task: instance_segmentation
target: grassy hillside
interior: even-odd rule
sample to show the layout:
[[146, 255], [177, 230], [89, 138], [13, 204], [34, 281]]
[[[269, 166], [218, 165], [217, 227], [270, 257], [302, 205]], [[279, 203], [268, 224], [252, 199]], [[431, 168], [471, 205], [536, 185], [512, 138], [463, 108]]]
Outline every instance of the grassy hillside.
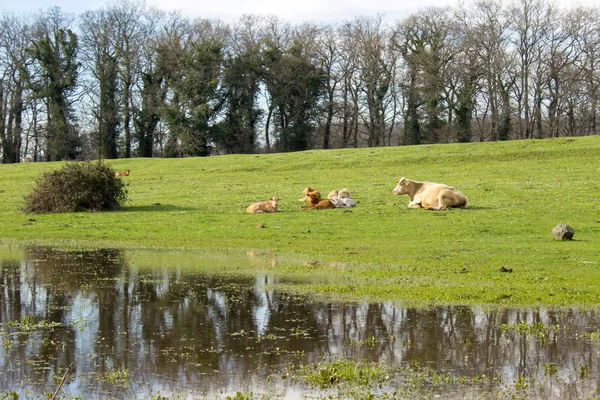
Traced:
[[[278, 264], [273, 270], [301, 277], [317, 277], [317, 283], [306, 284], [308, 290], [424, 302], [600, 305], [600, 136], [546, 140], [317, 151], [284, 154], [250, 155], [177, 159], [133, 159], [110, 162], [117, 169], [131, 169], [131, 175], [122, 179], [129, 183], [130, 198], [126, 208], [117, 212], [32, 215], [21, 214], [19, 208], [41, 172], [59, 167], [57, 163], [33, 163], [0, 166], [0, 243], [14, 242], [59, 243], [136, 248], [176, 248], [251, 249], [260, 254], [285, 254], [298, 261]], [[397, 180], [403, 176], [413, 179], [448, 183], [468, 196], [470, 205], [465, 209], [438, 212], [407, 208], [408, 197], [391, 194]], [[309, 184], [326, 195], [332, 189], [348, 188], [359, 205], [355, 208], [315, 211], [299, 210], [302, 189]], [[251, 203], [273, 196], [281, 197], [280, 214], [245, 214], [245, 208]], [[557, 242], [550, 233], [557, 223], [567, 223], [576, 230], [574, 242]], [[512, 273], [498, 272], [501, 267], [514, 269]], [[256, 229], [258, 223], [266, 224], [264, 229]]]

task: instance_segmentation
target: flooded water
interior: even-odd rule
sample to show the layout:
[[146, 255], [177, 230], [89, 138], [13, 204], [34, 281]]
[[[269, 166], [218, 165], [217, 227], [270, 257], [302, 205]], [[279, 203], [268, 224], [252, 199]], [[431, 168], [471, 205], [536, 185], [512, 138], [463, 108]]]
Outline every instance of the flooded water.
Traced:
[[[137, 263], [135, 257], [119, 250], [61, 251], [44, 248], [28, 248], [18, 257], [0, 256], [0, 398], [41, 398], [58, 391], [61, 398], [103, 399], [190, 398], [270, 398], [363, 398], [367, 395], [382, 398], [596, 398], [600, 381], [600, 322], [597, 312], [573, 309], [558, 312], [541, 309], [523, 310], [513, 309], [491, 310], [480, 308], [449, 306], [426, 309], [407, 308], [398, 303], [352, 303], [320, 302], [276, 290], [278, 277], [264, 275], [245, 277], [165, 264], [158, 255], [155, 262]], [[346, 382], [336, 368], [326, 370], [331, 363], [346, 361], [385, 370], [379, 380]], [[326, 381], [316, 385], [307, 375], [314, 370]], [[153, 259], [150, 252], [144, 259]]]

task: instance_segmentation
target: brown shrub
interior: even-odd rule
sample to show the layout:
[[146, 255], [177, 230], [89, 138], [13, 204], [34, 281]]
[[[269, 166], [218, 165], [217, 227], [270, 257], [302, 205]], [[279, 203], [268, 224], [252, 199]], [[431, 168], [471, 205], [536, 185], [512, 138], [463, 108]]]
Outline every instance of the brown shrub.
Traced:
[[126, 201], [128, 192], [126, 185], [122, 180], [115, 177], [115, 172], [112, 168], [101, 161], [95, 162], [73, 162], [65, 164], [62, 168], [42, 174], [38, 179], [33, 192], [26, 196], [22, 212], [29, 213], [66, 212], [113, 210], [118, 208]]

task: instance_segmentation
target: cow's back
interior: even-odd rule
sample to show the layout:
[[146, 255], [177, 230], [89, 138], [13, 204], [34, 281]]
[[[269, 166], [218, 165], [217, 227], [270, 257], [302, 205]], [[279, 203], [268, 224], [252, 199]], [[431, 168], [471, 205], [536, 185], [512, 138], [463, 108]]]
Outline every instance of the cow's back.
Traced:
[[420, 193], [422, 197], [425, 196], [430, 197], [428, 196], [433, 196], [437, 197], [437, 195], [441, 192], [439, 191], [446, 189], [455, 190], [454, 188], [445, 184], [429, 182], [424, 182], [420, 189], [418, 193]]

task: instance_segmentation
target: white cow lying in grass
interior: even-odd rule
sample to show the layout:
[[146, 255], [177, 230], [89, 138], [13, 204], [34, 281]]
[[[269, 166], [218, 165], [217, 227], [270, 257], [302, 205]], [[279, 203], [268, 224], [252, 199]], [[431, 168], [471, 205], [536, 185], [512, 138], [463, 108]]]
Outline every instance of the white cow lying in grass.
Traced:
[[348, 189], [344, 188], [340, 190], [335, 190], [329, 193], [328, 197], [333, 204], [334, 204], [336, 208], [347, 208], [356, 206], [356, 202], [350, 198], [350, 193]]
[[396, 195], [402, 195], [407, 194], [411, 200], [407, 207], [414, 208], [425, 208], [431, 210], [446, 210], [452, 207], [464, 208], [467, 204], [469, 200], [461, 192], [450, 186], [443, 184], [428, 182], [423, 182], [415, 181], [402, 177], [398, 182], [396, 188], [392, 191]]

